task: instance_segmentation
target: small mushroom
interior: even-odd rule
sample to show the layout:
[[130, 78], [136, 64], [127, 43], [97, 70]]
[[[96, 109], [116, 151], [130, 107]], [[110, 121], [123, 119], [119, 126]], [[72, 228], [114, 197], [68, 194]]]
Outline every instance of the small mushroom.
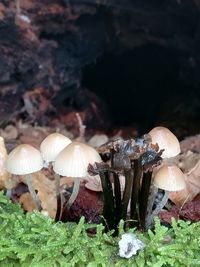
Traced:
[[0, 136], [0, 189], [2, 189], [6, 187], [7, 189], [7, 183], [10, 183], [10, 175], [11, 177], [10, 173], [7, 172], [5, 168], [5, 164], [7, 157], [7, 151], [5, 145], [4, 138]]
[[102, 161], [100, 156], [97, 151], [93, 148], [87, 145], [80, 142], [73, 142], [70, 144], [64, 149], [60, 152], [55, 161], [53, 165], [53, 168], [54, 172], [60, 175], [64, 176], [73, 177], [74, 179], [74, 184], [73, 191], [67, 204], [67, 208], [69, 209], [75, 200], [78, 194], [80, 183], [80, 178], [86, 177], [88, 175], [87, 170], [89, 164], [93, 164], [96, 162], [100, 162]]
[[161, 156], [164, 160], [164, 158], [169, 158], [177, 156], [180, 152], [180, 146], [179, 142], [177, 138], [168, 128], [160, 126], [153, 128], [149, 133], [150, 137], [151, 135], [152, 143], [155, 144], [157, 143], [161, 151], [163, 148], [164, 150]]
[[[42, 142], [40, 146], [40, 151], [46, 165], [48, 166], [50, 162], [54, 162], [59, 153], [72, 142], [69, 138], [59, 133], [53, 133], [49, 135], [42, 141]], [[59, 213], [58, 207], [62, 197], [60, 191], [60, 176], [57, 174], [55, 174], [55, 184], [57, 203], [57, 210]]]
[[13, 149], [8, 156], [5, 164], [6, 170], [12, 174], [19, 175], [24, 175], [25, 178], [31, 195], [35, 203], [38, 210], [41, 210], [41, 204], [39, 199], [33, 187], [32, 182], [32, 178], [31, 174], [36, 172], [42, 169], [43, 167], [43, 160], [39, 150], [38, 150], [32, 146], [27, 144], [22, 144]]
[[88, 181], [85, 185], [86, 188], [92, 191], [98, 192], [102, 192], [103, 191], [101, 183], [101, 179], [100, 179], [99, 175], [96, 175], [92, 177], [91, 176], [87, 176]]
[[[163, 159], [162, 165], [154, 168], [152, 175], [153, 176], [159, 171], [165, 164], [169, 164], [173, 159], [170, 159], [176, 156], [180, 153], [180, 145], [178, 140], [174, 134], [167, 128], [165, 127], [159, 126], [154, 128], [149, 132], [149, 134], [152, 140], [152, 144], [156, 144], [158, 145], [160, 150], [163, 150], [161, 156]], [[153, 180], [150, 173], [149, 177], [150, 181], [149, 186], [149, 196], [148, 196], [146, 212], [145, 219], [145, 227], [147, 230], [150, 225], [151, 225], [153, 216], [152, 215], [152, 209], [154, 201], [156, 196], [157, 190], [153, 183]], [[153, 212], [158, 213], [159, 206], [158, 208]], [[166, 194], [166, 198], [168, 199], [167, 195], [169, 194]], [[165, 200], [164, 198], [163, 201]]]
[[154, 215], [158, 214], [163, 207], [164, 207], [168, 200], [169, 194], [169, 192], [175, 191], [179, 191], [185, 188], [186, 186], [185, 177], [183, 173], [176, 165], [170, 164], [165, 164], [156, 172], [154, 177], [153, 179], [153, 183], [156, 188], [159, 188], [165, 190], [165, 193], [162, 200], [156, 208], [153, 213]]
[[41, 142], [40, 148], [41, 154], [45, 162], [47, 163], [55, 161], [55, 159], [60, 152], [67, 146], [72, 142], [69, 138], [59, 133], [53, 133], [49, 135]]

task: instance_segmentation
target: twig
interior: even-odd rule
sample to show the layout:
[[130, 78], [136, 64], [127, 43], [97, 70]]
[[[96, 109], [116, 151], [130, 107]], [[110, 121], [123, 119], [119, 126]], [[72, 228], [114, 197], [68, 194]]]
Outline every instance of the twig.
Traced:
[[84, 141], [85, 137], [85, 131], [86, 127], [83, 123], [79, 113], [76, 113], [76, 115], [78, 123], [79, 131], [79, 135], [78, 139], [81, 141]]
[[17, 18], [20, 16], [21, 12], [21, 5], [20, 1], [22, 0], [15, 0], [15, 6], [16, 10], [15, 15], [15, 21], [17, 21]]

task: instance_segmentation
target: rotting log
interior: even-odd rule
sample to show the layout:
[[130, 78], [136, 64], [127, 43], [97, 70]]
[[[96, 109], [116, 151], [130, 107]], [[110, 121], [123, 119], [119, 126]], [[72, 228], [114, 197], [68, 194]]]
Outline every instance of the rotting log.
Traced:
[[[92, 123], [96, 120], [101, 123], [101, 119], [106, 113], [103, 107], [102, 115], [98, 117], [95, 112], [98, 107], [104, 105], [99, 98], [81, 87], [81, 73], [84, 66], [93, 62], [106, 52], [111, 51], [115, 53], [150, 43], [158, 44], [164, 47], [173, 47], [177, 52], [180, 63], [180, 79], [186, 84], [193, 84], [196, 89], [200, 84], [199, 72], [200, 68], [200, 29], [199, 25], [200, 11], [200, 1], [194, 0], [177, 1], [173, 0], [152, 1], [142, 0], [138, 1], [124, 0], [82, 0], [64, 1], [46, 0], [40, 1], [20, 0], [20, 9], [16, 10], [15, 1], [2, 0], [0, 4], [0, 124], [2, 125], [20, 116], [26, 117], [29, 121], [36, 121], [42, 124], [46, 124], [50, 115], [57, 116], [63, 103], [63, 98], [68, 105], [87, 108], [89, 114], [93, 114]], [[102, 118], [102, 126], [104, 122]]]

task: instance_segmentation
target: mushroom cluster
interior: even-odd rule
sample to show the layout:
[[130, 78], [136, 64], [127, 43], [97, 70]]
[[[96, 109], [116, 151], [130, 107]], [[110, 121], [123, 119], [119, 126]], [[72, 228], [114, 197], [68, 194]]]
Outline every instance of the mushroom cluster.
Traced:
[[[167, 128], [159, 126], [154, 128], [146, 135], [142, 138], [137, 139], [123, 140], [119, 139], [108, 142], [97, 149], [102, 156], [106, 155], [110, 155], [110, 161], [109, 165], [98, 165], [93, 171], [93, 175], [99, 174], [101, 181], [104, 198], [104, 216], [108, 229], [115, 229], [117, 233], [117, 227], [120, 219], [127, 220], [127, 213], [131, 222], [128, 226], [136, 226], [142, 229], [147, 229], [152, 225], [153, 219], [165, 205], [168, 199], [168, 193], [171, 191], [177, 191], [182, 190], [185, 186], [185, 178], [183, 173], [177, 166], [173, 164], [173, 158], [177, 156], [180, 152], [180, 145], [178, 140], [174, 134]], [[163, 190], [164, 194], [163, 198], [156, 208], [153, 207], [158, 188]], [[119, 178], [122, 174], [125, 178], [124, 192], [120, 192], [121, 182]], [[130, 213], [128, 214], [128, 206], [130, 206]], [[88, 184], [92, 189], [92, 184]]]
[[[39, 150], [32, 146], [27, 144], [23, 144], [19, 145], [10, 152], [5, 163], [5, 168], [10, 174], [24, 176], [26, 182], [30, 193], [37, 209], [37, 210], [42, 211], [41, 202], [33, 186], [32, 179], [32, 174], [39, 171], [44, 167], [52, 166], [55, 173], [55, 183], [57, 202], [57, 210], [61, 201], [60, 184], [60, 175], [74, 178], [74, 182], [73, 191], [67, 204], [67, 208], [70, 209], [78, 194], [80, 182], [80, 178], [83, 178], [87, 176], [87, 169], [89, 164], [93, 164], [96, 162], [101, 162], [101, 158], [97, 151], [92, 147], [80, 142], [72, 141], [67, 137], [59, 133], [52, 133], [45, 138], [42, 142]], [[56, 215], [56, 220], [60, 219], [62, 214], [60, 214], [62, 207]]]
[[[152, 175], [152, 179], [150, 192], [148, 202], [147, 208], [147, 212], [148, 216], [147, 216], [145, 224], [145, 228], [148, 229], [152, 223], [153, 219], [153, 216], [157, 215], [162, 209], [166, 204], [168, 200], [169, 192], [179, 191], [186, 188], [185, 177], [182, 171], [175, 165], [171, 162], [173, 158], [177, 156], [180, 152], [180, 144], [176, 136], [167, 128], [159, 126], [152, 129], [149, 133], [153, 144], [158, 144], [159, 148], [163, 151], [161, 156], [163, 160], [160, 166], [154, 168]], [[152, 209], [158, 188], [164, 190], [164, 194], [163, 198], [153, 212]]]
[[[13, 149], [7, 157], [5, 164], [5, 169], [11, 174], [24, 176], [27, 185], [33, 200], [38, 210], [42, 209], [39, 197], [33, 186], [32, 179], [32, 173], [41, 171], [43, 167], [51, 167], [55, 175], [55, 187], [57, 202], [57, 212], [55, 218], [56, 222], [62, 218], [63, 208], [69, 211], [77, 196], [79, 191], [80, 183], [81, 178], [89, 177], [89, 181], [86, 187], [92, 190], [102, 190], [103, 194], [104, 206], [103, 214], [105, 225], [108, 230], [115, 229], [116, 234], [121, 219], [127, 220], [128, 206], [130, 212], [129, 216], [130, 220], [129, 226], [136, 226], [147, 230], [152, 224], [153, 216], [157, 215], [167, 202], [169, 192], [182, 190], [185, 186], [185, 177], [181, 170], [174, 164], [172, 159], [180, 153], [180, 145], [177, 138], [169, 129], [160, 126], [154, 128], [146, 135], [143, 138], [126, 140], [120, 139], [112, 140], [100, 146], [97, 150], [90, 146], [84, 143], [70, 140], [69, 138], [59, 133], [53, 133], [47, 136], [42, 142], [39, 150], [28, 144], [22, 144]], [[71, 177], [74, 181], [73, 189], [70, 197], [64, 207], [60, 185], [61, 176]], [[164, 194], [163, 198], [153, 210], [153, 206], [158, 188], [164, 190]], [[106, 163], [101, 161], [106, 154], [110, 160]]]

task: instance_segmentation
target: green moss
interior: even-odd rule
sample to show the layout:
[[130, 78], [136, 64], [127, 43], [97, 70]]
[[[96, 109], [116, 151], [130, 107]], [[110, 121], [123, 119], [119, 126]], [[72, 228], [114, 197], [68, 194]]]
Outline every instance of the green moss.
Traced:
[[[136, 233], [138, 236], [146, 245], [145, 249], [136, 256], [130, 259], [123, 259], [118, 256], [118, 242], [123, 231], [123, 222], [120, 223], [119, 230], [119, 237], [112, 237], [110, 233], [104, 233], [104, 228], [101, 224], [97, 226], [97, 235], [90, 237], [86, 231], [92, 226], [85, 223], [82, 217], [79, 224], [69, 223], [56, 223], [51, 219], [42, 215], [38, 212], [24, 214], [20, 207], [12, 203], [4, 196], [0, 193], [0, 266], [29, 267], [62, 267], [60, 266], [69, 267], [80, 267], [84, 266], [91, 267], [100, 267], [115, 266], [120, 267], [129, 266], [144, 267], [148, 266], [159, 267], [166, 267], [171, 266], [175, 267], [200, 266], [200, 255], [199, 251], [200, 245], [200, 223], [191, 223], [180, 221], [177, 223], [173, 221], [171, 230], [161, 225], [158, 219], [155, 222], [155, 232], [150, 231], [146, 234]], [[130, 232], [135, 231], [130, 228]]]

